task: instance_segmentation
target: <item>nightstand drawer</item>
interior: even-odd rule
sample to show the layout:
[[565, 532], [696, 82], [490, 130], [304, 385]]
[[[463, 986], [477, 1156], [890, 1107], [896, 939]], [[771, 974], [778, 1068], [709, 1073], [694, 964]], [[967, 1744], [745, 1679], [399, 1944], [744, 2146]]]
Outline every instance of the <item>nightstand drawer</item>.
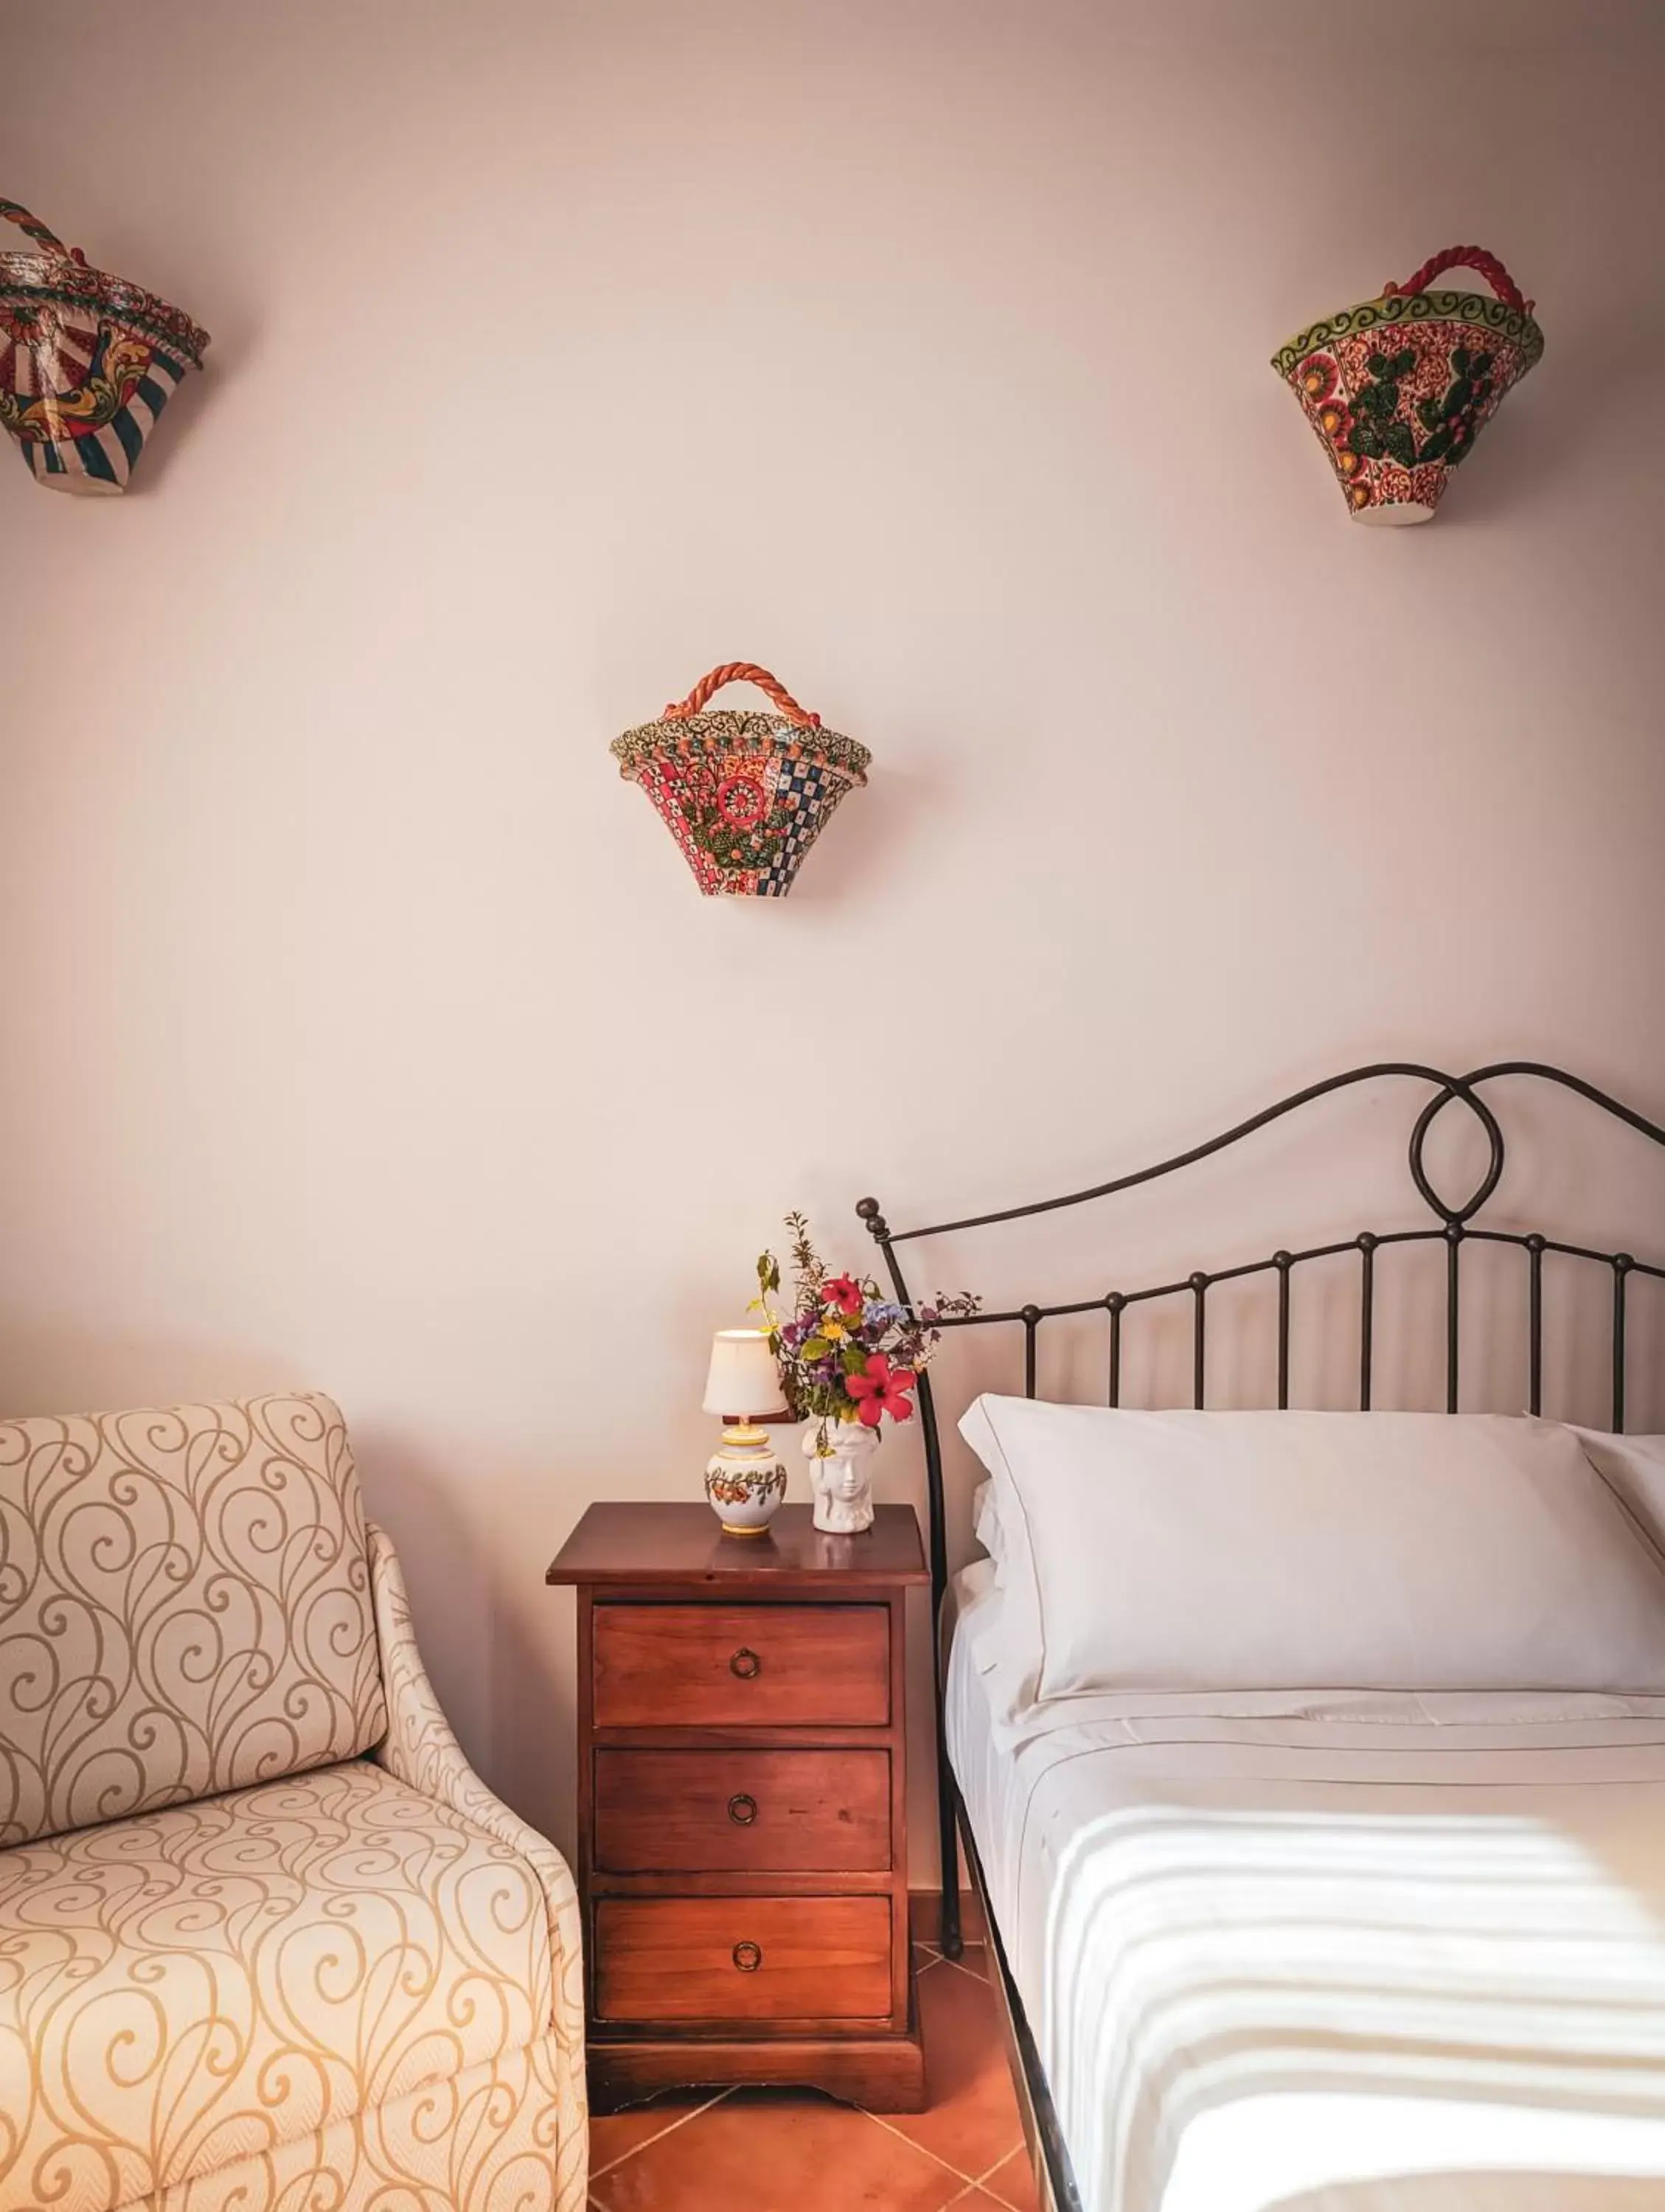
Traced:
[[890, 1758], [885, 1750], [677, 1751], [599, 1748], [594, 1754], [594, 1863], [605, 1873], [732, 1871], [744, 1873], [884, 1871], [890, 1869]]
[[892, 2007], [891, 1903], [886, 1896], [854, 1898], [599, 1899], [595, 1905], [594, 2008], [598, 2019], [623, 2023], [674, 2021], [740, 2022], [811, 2019], [882, 2020]]
[[886, 1726], [890, 1721], [889, 1626], [887, 1607], [878, 1604], [722, 1606], [598, 1601], [593, 1614], [593, 1707], [597, 1727], [812, 1725]]

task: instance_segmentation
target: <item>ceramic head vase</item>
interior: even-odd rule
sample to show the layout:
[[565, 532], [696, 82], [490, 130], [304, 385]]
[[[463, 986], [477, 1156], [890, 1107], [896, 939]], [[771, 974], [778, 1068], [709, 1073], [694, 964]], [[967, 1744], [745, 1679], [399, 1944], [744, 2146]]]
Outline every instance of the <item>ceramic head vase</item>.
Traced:
[[811, 1421], [804, 1432], [801, 1448], [808, 1462], [815, 1496], [813, 1526], [825, 1534], [857, 1534], [871, 1528], [874, 1519], [871, 1461], [880, 1442], [877, 1428], [860, 1422]]

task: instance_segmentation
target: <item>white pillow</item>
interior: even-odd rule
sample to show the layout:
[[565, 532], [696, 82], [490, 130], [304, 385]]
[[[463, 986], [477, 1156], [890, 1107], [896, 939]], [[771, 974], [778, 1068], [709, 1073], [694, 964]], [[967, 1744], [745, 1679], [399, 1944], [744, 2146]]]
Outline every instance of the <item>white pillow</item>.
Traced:
[[1106, 1690], [1538, 1690], [1665, 1693], [1665, 1571], [1637, 1535], [1566, 1427], [1502, 1417], [1376, 1413], [1127, 1412], [982, 1396], [968, 1410], [960, 1431], [992, 1474], [1002, 1535], [1004, 1599], [1024, 1659], [1007, 1688], [1012, 1704]]
[[996, 1583], [1000, 1580], [1000, 1570], [1003, 1553], [1002, 1534], [994, 1481], [988, 1477], [977, 1485], [973, 1495], [972, 1506], [974, 1536], [994, 1565]]
[[1574, 1427], [1571, 1432], [1577, 1437], [1588, 1458], [1641, 1529], [1647, 1540], [1665, 1557], [1665, 1436], [1636, 1436]]

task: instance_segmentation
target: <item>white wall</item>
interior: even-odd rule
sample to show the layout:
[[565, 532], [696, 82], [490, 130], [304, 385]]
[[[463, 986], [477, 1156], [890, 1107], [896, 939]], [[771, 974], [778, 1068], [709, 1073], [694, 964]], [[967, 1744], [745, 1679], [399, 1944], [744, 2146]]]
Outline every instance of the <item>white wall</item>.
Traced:
[[[0, 1406], [34, 1411], [310, 1381], [347, 1406], [374, 1508], [406, 1547], [424, 1644], [470, 1750], [518, 1805], [567, 1834], [571, 1613], [540, 1571], [589, 1497], [696, 1495], [705, 1333], [742, 1316], [753, 1253], [799, 1202], [842, 1259], [863, 1256], [848, 1207], [872, 1188], [898, 1223], [1038, 1194], [1134, 1164], [1352, 1059], [1540, 1054], [1665, 1107], [1660, 485], [1665, 472], [1665, 37], [1650, 6], [1000, 5], [994, 0], [622, 0], [589, 4], [14, 4], [0, 6], [0, 183], [103, 263], [154, 283], [214, 331], [208, 373], [176, 402], [127, 501], [76, 504], [0, 469]], [[1498, 250], [1539, 303], [1548, 344], [1425, 532], [1357, 530], [1268, 356], [1287, 334], [1459, 237]], [[707, 903], [605, 743], [729, 655], [757, 656], [878, 759], [783, 905]], [[1262, 1156], [1315, 1222], [1358, 1227], [1347, 1148], [1381, 1140], [1382, 1209], [1407, 1212], [1401, 1103], [1381, 1098]], [[1287, 1215], [1249, 1226], [1217, 1176], [1167, 1236], [1181, 1266], [1267, 1249]], [[1535, 1156], [1571, 1204], [1585, 1156], [1540, 1133]]]

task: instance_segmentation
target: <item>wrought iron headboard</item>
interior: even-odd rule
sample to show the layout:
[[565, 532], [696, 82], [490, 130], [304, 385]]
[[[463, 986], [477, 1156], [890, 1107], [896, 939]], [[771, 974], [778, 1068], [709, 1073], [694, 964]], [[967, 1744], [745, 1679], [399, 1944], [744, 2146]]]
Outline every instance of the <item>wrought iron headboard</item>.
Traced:
[[[944, 1318], [945, 1328], [1018, 1326], [1024, 1331], [1024, 1395], [1035, 1396], [1038, 1333], [1046, 1321], [1103, 1311], [1109, 1321], [1109, 1405], [1121, 1401], [1122, 1318], [1133, 1305], [1188, 1297], [1192, 1303], [1193, 1400], [1205, 1404], [1207, 1296], [1219, 1284], [1270, 1273], [1277, 1280], [1277, 1406], [1289, 1405], [1291, 1278], [1297, 1266], [1353, 1252], [1359, 1257], [1360, 1296], [1359, 1409], [1372, 1406], [1376, 1254], [1389, 1246], [1443, 1243], [1446, 1251], [1443, 1323], [1446, 1411], [1458, 1409], [1461, 1351], [1461, 1255], [1468, 1242], [1516, 1247], [1528, 1255], [1528, 1401], [1533, 1413], [1542, 1412], [1545, 1255], [1554, 1254], [1597, 1264], [1610, 1272], [1612, 1316], [1612, 1425], [1618, 1431], [1626, 1422], [1626, 1287], [1632, 1274], [1665, 1281], [1665, 1266], [1638, 1258], [1628, 1251], [1606, 1252], [1538, 1232], [1475, 1226], [1475, 1218], [1498, 1186], [1506, 1158], [1502, 1128], [1480, 1088], [1507, 1077], [1531, 1077], [1564, 1087], [1665, 1147], [1665, 1129], [1583, 1079], [1547, 1064], [1521, 1060], [1494, 1063], [1458, 1077], [1416, 1062], [1390, 1061], [1352, 1069], [1300, 1090], [1207, 1141], [1152, 1165], [1071, 1194], [919, 1228], [892, 1230], [872, 1197], [861, 1200], [856, 1210], [881, 1249], [897, 1299], [911, 1302], [896, 1247], [1080, 1206], [1170, 1176], [1224, 1150], [1318, 1099], [1360, 1084], [1400, 1076], [1434, 1086], [1414, 1123], [1408, 1148], [1411, 1176], [1437, 1225], [1358, 1235], [1222, 1268], [1194, 1271], [1179, 1279], [1094, 1297]], [[1474, 1115], [1490, 1147], [1486, 1167], [1468, 1200], [1454, 1206], [1440, 1196], [1427, 1173], [1425, 1153], [1429, 1132], [1443, 1109], [1458, 1099]], [[921, 1374], [917, 1392], [926, 1464], [933, 1620], [939, 1621], [948, 1572], [941, 1444], [930, 1377]], [[942, 1747], [942, 1660], [940, 1635], [934, 1637], [943, 1861], [943, 1936], [948, 1948], [957, 1951], [958, 1905], [953, 1782]]]

